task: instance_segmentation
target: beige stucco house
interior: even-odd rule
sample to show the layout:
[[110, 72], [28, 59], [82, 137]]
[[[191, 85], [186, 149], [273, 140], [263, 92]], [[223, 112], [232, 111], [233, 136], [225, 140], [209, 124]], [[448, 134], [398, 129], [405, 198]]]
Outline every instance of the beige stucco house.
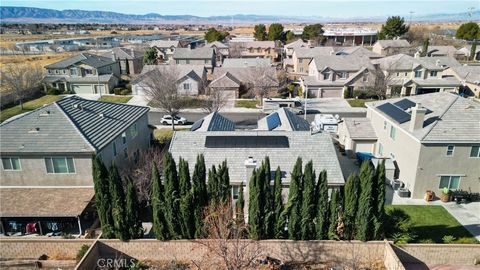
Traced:
[[427, 190], [431, 190], [438, 195], [444, 187], [453, 190], [463, 190], [471, 192], [480, 192], [480, 128], [478, 120], [480, 116], [480, 106], [477, 102], [446, 92], [440, 92], [403, 98], [399, 98], [367, 103], [367, 118], [361, 121], [369, 121], [377, 138], [373, 151], [374, 157], [392, 159], [396, 167], [395, 177], [410, 191], [412, 198], [422, 198]]
[[444, 70], [443, 74], [447, 76], [453, 76], [462, 83], [461, 84], [459, 92], [469, 96], [474, 96], [480, 99], [480, 66], [468, 66], [464, 65], [460, 66], [451, 67], [445, 70]]
[[208, 71], [212, 71], [216, 65], [216, 53], [214, 48], [206, 47], [202, 47], [194, 49], [186, 48], [177, 48], [173, 56], [174, 64], [179, 65], [199, 65], [204, 66]]
[[383, 56], [388, 56], [396, 54], [413, 54], [416, 50], [410, 46], [412, 45], [406, 40], [401, 39], [397, 39], [395, 40], [379, 40], [373, 45], [372, 50], [373, 52]]

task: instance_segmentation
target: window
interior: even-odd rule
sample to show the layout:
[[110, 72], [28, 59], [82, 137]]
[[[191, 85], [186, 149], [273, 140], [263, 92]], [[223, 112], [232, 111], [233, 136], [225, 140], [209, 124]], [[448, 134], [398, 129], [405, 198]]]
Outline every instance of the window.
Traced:
[[77, 75], [77, 69], [75, 68], [71, 68], [70, 70], [70, 74], [73, 75]]
[[303, 67], [300, 67], [299, 70], [299, 72], [303, 72], [304, 71]]
[[387, 123], [385, 120], [383, 123], [383, 129], [386, 130], [387, 128]]
[[233, 186], [232, 187], [232, 198], [235, 200], [237, 200], [239, 195], [240, 187], [241, 186], [237, 186], [235, 185]]
[[127, 140], [127, 137], [126, 132], [123, 132], [122, 135], [122, 143], [125, 144], [126, 144]]
[[303, 59], [299, 59], [298, 61], [299, 63], [303, 63]]
[[184, 83], [183, 85], [183, 89], [186, 90], [190, 90], [190, 84], [188, 83]]
[[433, 77], [437, 77], [437, 71], [430, 71], [430, 76]]
[[117, 151], [116, 144], [114, 141], [112, 145], [113, 149], [113, 154], [115, 158], [117, 155]]
[[59, 74], [59, 70], [55, 70], [55, 74]]
[[176, 60], [176, 64], [179, 64], [181, 62], [178, 60]]
[[65, 69], [61, 71], [63, 72], [61, 73], [66, 74], [66, 70]]
[[348, 77], [348, 73], [346, 72], [340, 72], [339, 74], [339, 78], [342, 79], [346, 79]]
[[71, 173], [75, 173], [75, 169], [74, 162], [73, 158], [69, 157], [47, 157], [49, 158], [45, 158], [45, 162], [47, 171], [47, 173], [52, 174], [58, 174], [62, 173], [64, 174]]
[[406, 71], [404, 74], [405, 77], [409, 75], [408, 74]]
[[190, 64], [190, 60], [188, 58], [186, 61], [186, 64]]
[[397, 71], [396, 76], [399, 77], [399, 73]]
[[325, 73], [323, 74], [324, 80], [328, 80], [330, 76], [330, 73], [326, 72], [328, 73]]
[[452, 145], [448, 145], [447, 147], [446, 156], [453, 156], [454, 150], [455, 147]]
[[53, 71], [49, 69], [48, 72], [49, 74], [53, 74]]
[[205, 64], [209, 64], [209, 60], [205, 60]]
[[443, 189], [446, 188], [450, 190], [455, 190], [459, 189], [460, 180], [460, 176], [441, 176], [440, 179], [439, 189]]
[[20, 159], [15, 157], [3, 157], [2, 160], [3, 169], [6, 171], [20, 171], [21, 169]]
[[130, 134], [132, 138], [135, 138], [137, 136], [138, 132], [137, 128], [137, 124], [136, 123], [134, 124], [130, 127]]
[[378, 154], [381, 156], [383, 156], [383, 146], [380, 142], [378, 146]]
[[92, 75], [93, 73], [94, 72], [90, 69], [86, 69], [84, 70], [86, 75]]
[[415, 72], [415, 78], [420, 78], [422, 75], [422, 71], [420, 70], [416, 71]]
[[390, 138], [394, 140], [395, 140], [396, 136], [396, 128], [393, 126], [391, 126], [390, 131]]
[[472, 146], [471, 148], [470, 157], [476, 157], [476, 158], [480, 157], [480, 146]]

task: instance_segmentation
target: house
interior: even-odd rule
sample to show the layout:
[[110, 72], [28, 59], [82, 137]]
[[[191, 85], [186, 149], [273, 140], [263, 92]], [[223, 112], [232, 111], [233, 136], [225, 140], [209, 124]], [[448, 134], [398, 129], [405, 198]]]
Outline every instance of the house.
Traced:
[[[470, 60], [471, 54], [471, 45], [468, 45], [460, 49], [456, 52], [456, 57], [457, 59], [465, 61]], [[475, 51], [475, 55], [474, 60], [479, 61], [480, 61], [480, 46], [477, 46]]]
[[177, 40], [155, 40], [150, 42], [150, 47], [156, 48], [157, 52], [157, 60], [162, 63], [169, 63], [172, 58], [174, 54], [176, 49], [180, 47], [179, 41]]
[[252, 41], [250, 42], [246, 42], [242, 44], [243, 51], [242, 49], [241, 53], [241, 57], [244, 58], [268, 58], [273, 59], [271, 60], [277, 59], [278, 55], [277, 48], [275, 41]]
[[343, 121], [338, 124], [338, 140], [340, 144], [344, 146], [346, 154], [353, 158], [357, 152], [369, 153], [374, 153], [375, 149], [375, 145], [377, 140], [377, 136], [375, 130], [372, 126], [371, 121], [367, 118], [342, 118]]
[[149, 76], [156, 76], [155, 70], [162, 72], [173, 72], [177, 73], [178, 81], [177, 80], [179, 94], [187, 96], [196, 96], [203, 93], [203, 89], [207, 80], [207, 73], [206, 68], [202, 65], [145, 65], [140, 75], [131, 82], [132, 88], [132, 94], [137, 95], [144, 96], [146, 95], [145, 88], [148, 88], [148, 80]]
[[371, 46], [377, 39], [377, 30], [373, 29], [363, 28], [332, 28], [328, 29], [325, 29], [323, 35], [326, 39], [326, 43], [338, 45], [343, 46], [360, 46], [367, 45]]
[[229, 47], [225, 44], [221, 42], [217, 41], [210, 43], [206, 43], [205, 47], [213, 48], [215, 50], [215, 54], [217, 58], [216, 61], [218, 63], [222, 63], [225, 58], [229, 57]]
[[351, 96], [354, 90], [364, 90], [374, 85], [376, 79], [376, 69], [370, 62], [368, 58], [347, 55], [347, 56], [328, 55], [315, 57], [310, 61], [309, 68], [309, 76], [301, 76], [300, 83], [301, 87], [306, 91], [310, 97], [323, 98], [342, 98], [347, 90]]
[[58, 89], [62, 92], [72, 92], [78, 94], [109, 94], [118, 83], [120, 75], [120, 66], [118, 62], [109, 57], [100, 56], [87, 53], [82, 53], [52, 64], [45, 66], [46, 74], [42, 81], [45, 91], [49, 88], [54, 88]]
[[269, 156], [271, 167], [274, 171], [279, 165], [282, 173], [282, 183], [285, 193], [287, 193], [293, 167], [298, 157], [302, 158], [304, 163], [312, 160], [314, 169], [318, 173], [323, 170], [327, 171], [329, 188], [333, 189], [344, 185], [344, 180], [338, 159], [336, 155], [331, 136], [324, 133], [311, 134], [310, 131], [272, 131], [257, 130], [253, 131], [189, 131], [175, 132], [169, 150], [177, 163], [181, 157], [191, 164], [190, 169], [192, 174], [196, 159], [199, 154], [204, 154], [206, 168], [210, 168], [214, 165], [216, 166], [226, 160], [228, 166], [233, 198], [236, 199], [241, 183], [248, 191], [249, 181], [253, 170], [259, 167], [264, 158]]
[[272, 66], [272, 63], [270, 58], [228, 58], [226, 59], [225, 59], [222, 65], [222, 67], [227, 68], [237, 68], [247, 67], [268, 66]]
[[[101, 157], [106, 166], [115, 163], [121, 168], [138, 161], [140, 151], [149, 147], [151, 133], [148, 124], [148, 107], [88, 100], [73, 95], [27, 113], [15, 119], [0, 124], [0, 154], [2, 161], [0, 176], [0, 216], [4, 231], [14, 234], [24, 232], [27, 224], [39, 222], [41, 235], [56, 231], [73, 234], [82, 234], [95, 219], [95, 211], [90, 210], [93, 193], [92, 158], [94, 154]], [[57, 230], [52, 229], [52, 223], [56, 223]]]
[[287, 59], [288, 58], [292, 58], [294, 50], [297, 48], [307, 48], [311, 47], [311, 44], [307, 42], [304, 42], [302, 39], [298, 39], [294, 41], [285, 45], [284, 44], [283, 52]]
[[396, 168], [395, 176], [410, 192], [412, 198], [423, 198], [426, 191], [430, 190], [439, 195], [445, 187], [451, 190], [465, 190], [471, 192], [480, 192], [479, 176], [480, 172], [480, 129], [478, 122], [480, 115], [480, 106], [477, 102], [446, 92], [440, 92], [403, 98], [397, 98], [367, 103], [367, 118], [374, 130], [377, 138], [373, 153], [375, 157], [393, 160]]
[[288, 109], [284, 108], [281, 108], [271, 113], [267, 116], [258, 120], [257, 125], [257, 130], [276, 131], [310, 131], [310, 124], [304, 119], [300, 117]]
[[120, 47], [116, 47], [102, 56], [106, 57], [110, 57], [112, 60], [116, 60], [120, 65], [120, 70], [121, 74], [138, 74], [142, 71], [143, 65], [143, 61], [144, 51], [136, 50], [132, 48]]
[[216, 57], [214, 48], [204, 47], [195, 49], [185, 48], [177, 48], [173, 56], [174, 63], [177, 65], [201, 65], [205, 67], [208, 71], [213, 71], [213, 69], [216, 65]]
[[457, 92], [461, 84], [459, 80], [452, 76], [444, 76], [443, 71], [449, 67], [461, 66], [453, 57], [419, 57], [417, 53], [415, 58], [404, 54], [399, 54], [371, 61], [377, 65], [384, 73], [387, 86], [386, 94], [389, 96], [407, 96], [442, 91]]
[[250, 67], [228, 68], [222, 67], [216, 68], [213, 74], [213, 79], [209, 85], [209, 88], [214, 91], [223, 91], [229, 99], [234, 99], [256, 87], [261, 87], [265, 89], [269, 88], [272, 92], [277, 90], [279, 84], [275, 67], [269, 66], [266, 67], [260, 66]]
[[464, 65], [462, 66], [454, 66], [447, 69], [443, 71], [443, 74], [447, 76], [453, 76], [461, 82], [460, 90], [459, 92], [469, 96], [474, 96], [480, 99], [480, 66], [470, 66]]
[[[456, 54], [458, 50], [453, 46], [449, 45], [450, 46], [428, 46], [428, 51], [426, 52], [426, 56], [431, 57], [455, 57]], [[421, 46], [417, 48], [417, 52], [423, 53], [423, 46]]]
[[396, 54], [410, 54], [412, 49], [410, 44], [407, 40], [397, 39], [395, 40], [379, 40], [373, 45], [372, 50], [373, 52], [383, 56], [388, 56]]
[[213, 112], [203, 118], [198, 120], [191, 126], [190, 131], [202, 132], [207, 131], [235, 131], [235, 123], [217, 112]]

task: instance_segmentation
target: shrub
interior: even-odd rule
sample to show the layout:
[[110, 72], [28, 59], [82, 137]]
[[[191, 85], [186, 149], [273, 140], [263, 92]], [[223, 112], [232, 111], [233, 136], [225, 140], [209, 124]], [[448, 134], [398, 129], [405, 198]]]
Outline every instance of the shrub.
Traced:
[[422, 239], [418, 241], [420, 242], [418, 243], [427, 244], [433, 244], [436, 242], [431, 239]]
[[351, 98], [349, 89], [345, 89], [344, 92], [344, 98]]
[[476, 244], [479, 242], [475, 239], [470, 237], [461, 237], [454, 241], [455, 244]]
[[454, 242], [456, 238], [454, 236], [450, 235], [445, 235], [442, 239], [445, 244], [450, 244]]
[[161, 144], [166, 144], [170, 142], [173, 136], [173, 130], [169, 129], [155, 129], [153, 133], [154, 135], [155, 140], [156, 140]]
[[76, 255], [76, 260], [79, 261], [82, 259], [88, 250], [90, 246], [85, 244], [83, 245], [82, 245]]
[[393, 236], [394, 243], [399, 244], [405, 244], [411, 242], [415, 239], [415, 235], [408, 233], [395, 233]]
[[47, 93], [45, 94], [50, 95], [57, 95], [61, 94], [61, 91], [59, 89], [51, 87], [48, 87], [47, 89]]

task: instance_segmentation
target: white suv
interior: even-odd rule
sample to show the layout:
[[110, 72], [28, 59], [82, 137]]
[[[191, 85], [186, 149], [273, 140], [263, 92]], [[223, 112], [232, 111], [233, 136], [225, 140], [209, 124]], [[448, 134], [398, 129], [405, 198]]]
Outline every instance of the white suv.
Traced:
[[[174, 124], [177, 125], [185, 125], [187, 122], [186, 118], [177, 116], [175, 116], [173, 120]], [[161, 120], [161, 124], [166, 125], [172, 125], [172, 116], [170, 115], [164, 115]]]

